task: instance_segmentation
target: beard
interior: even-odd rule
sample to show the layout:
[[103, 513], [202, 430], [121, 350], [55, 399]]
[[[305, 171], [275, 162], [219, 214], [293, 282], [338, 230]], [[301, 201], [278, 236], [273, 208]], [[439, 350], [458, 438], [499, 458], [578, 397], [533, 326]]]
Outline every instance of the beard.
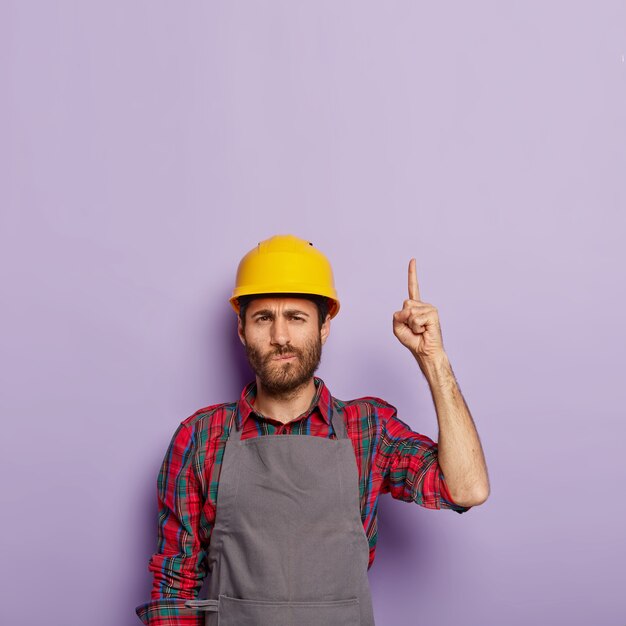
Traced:
[[[278, 347], [265, 355], [260, 350], [246, 342], [245, 347], [247, 356], [250, 364], [266, 392], [274, 396], [284, 396], [290, 394], [310, 381], [318, 367], [321, 359], [321, 340], [318, 334], [301, 349], [291, 346]], [[294, 355], [296, 360], [283, 363], [271, 360], [276, 356]]]

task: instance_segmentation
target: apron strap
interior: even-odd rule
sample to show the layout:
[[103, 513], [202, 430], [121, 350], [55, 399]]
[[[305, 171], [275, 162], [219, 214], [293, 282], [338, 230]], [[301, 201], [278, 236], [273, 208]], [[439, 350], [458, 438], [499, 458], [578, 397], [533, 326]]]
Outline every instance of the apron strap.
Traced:
[[241, 441], [241, 435], [243, 428], [239, 429], [237, 427], [237, 422], [240, 415], [239, 400], [236, 405], [236, 409], [233, 414], [229, 428], [229, 435], [226, 443], [229, 443], [230, 441], [237, 442]]
[[[345, 420], [334, 410], [332, 397], [329, 408], [331, 416], [330, 420], [333, 432], [337, 439], [348, 439]], [[239, 415], [239, 401], [237, 404], [229, 425], [229, 432], [228, 441], [240, 442], [241, 438], [241, 430], [237, 429], [237, 418]]]
[[331, 422], [335, 435], [337, 439], [347, 439], [347, 429], [345, 419], [338, 415], [338, 412], [334, 410], [333, 403], [331, 398], [330, 408], [331, 414]]
[[240, 414], [239, 401], [238, 401], [229, 424], [228, 438], [225, 443], [231, 442], [229, 441], [239, 442], [241, 438], [241, 431], [237, 429], [237, 421]]

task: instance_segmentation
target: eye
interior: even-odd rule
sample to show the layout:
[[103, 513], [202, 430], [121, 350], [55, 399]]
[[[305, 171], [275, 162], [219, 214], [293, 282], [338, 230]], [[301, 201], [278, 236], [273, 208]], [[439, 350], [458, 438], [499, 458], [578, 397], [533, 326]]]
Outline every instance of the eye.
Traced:
[[267, 321], [271, 319], [269, 315], [261, 315], [256, 317], [256, 321]]
[[304, 319], [302, 316], [296, 315], [292, 315], [291, 318], [292, 320], [297, 321], [304, 321]]

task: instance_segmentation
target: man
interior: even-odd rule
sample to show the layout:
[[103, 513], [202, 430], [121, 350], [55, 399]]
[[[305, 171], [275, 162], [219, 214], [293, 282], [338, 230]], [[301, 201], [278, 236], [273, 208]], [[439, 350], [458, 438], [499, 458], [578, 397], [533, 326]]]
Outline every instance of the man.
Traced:
[[[439, 444], [413, 431], [396, 416], [395, 408], [378, 398], [368, 397], [346, 402], [333, 397], [321, 379], [313, 377], [339, 305], [329, 261], [309, 243], [292, 236], [275, 236], [261, 243], [241, 260], [231, 303], [238, 315], [238, 334], [257, 380], [245, 387], [238, 402], [204, 407], [182, 422], [173, 437], [159, 476], [159, 542], [148, 568], [155, 574], [151, 602], [136, 608], [141, 621], [151, 626], [339, 626], [374, 626], [367, 572], [375, 557], [377, 501], [381, 492], [431, 508], [448, 508], [462, 513], [486, 500], [490, 489], [480, 441], [444, 350], [436, 308], [420, 299], [414, 258], [409, 262], [408, 298], [393, 316], [393, 332], [414, 356], [431, 389], [439, 424]], [[207, 598], [196, 599], [205, 573], [209, 573]]]

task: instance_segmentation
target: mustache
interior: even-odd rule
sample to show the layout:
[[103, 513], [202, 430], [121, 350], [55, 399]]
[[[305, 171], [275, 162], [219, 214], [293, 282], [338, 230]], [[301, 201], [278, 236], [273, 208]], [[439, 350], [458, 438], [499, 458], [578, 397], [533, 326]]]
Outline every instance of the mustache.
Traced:
[[265, 360], [268, 361], [275, 357], [282, 356], [295, 356], [302, 357], [302, 351], [296, 348], [292, 347], [285, 347], [283, 348], [279, 347], [269, 354], [267, 355]]

